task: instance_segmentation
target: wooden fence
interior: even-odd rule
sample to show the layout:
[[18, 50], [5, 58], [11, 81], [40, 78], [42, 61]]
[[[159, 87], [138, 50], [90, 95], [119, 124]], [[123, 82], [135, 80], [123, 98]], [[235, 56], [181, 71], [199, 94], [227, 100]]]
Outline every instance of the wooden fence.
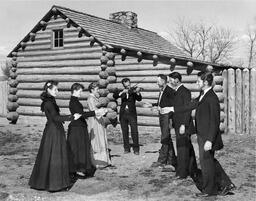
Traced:
[[226, 116], [224, 121], [226, 132], [232, 133], [243, 134], [253, 134], [256, 130], [256, 69], [242, 69], [244, 70], [238, 69], [234, 70], [234, 69], [223, 70], [223, 78], [224, 76], [223, 86], [225, 111]]
[[1, 80], [0, 78], [0, 116], [5, 117], [6, 117], [7, 113], [7, 102], [8, 88], [8, 84], [7, 82], [9, 81], [5, 80]]

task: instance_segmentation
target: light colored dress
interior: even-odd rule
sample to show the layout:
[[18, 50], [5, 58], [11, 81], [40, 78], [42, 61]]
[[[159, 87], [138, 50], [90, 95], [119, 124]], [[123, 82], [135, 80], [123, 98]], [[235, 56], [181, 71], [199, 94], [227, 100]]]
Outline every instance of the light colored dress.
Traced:
[[[97, 167], [105, 167], [112, 164], [109, 156], [109, 152], [107, 138], [107, 134], [106, 129], [104, 125], [104, 121], [103, 117], [99, 118], [95, 117], [89, 117], [87, 123], [88, 121], [88, 129], [91, 141], [92, 151], [92, 158], [93, 164]], [[98, 98], [95, 97], [94, 94], [90, 94], [87, 100], [88, 104], [88, 107], [90, 111], [95, 111], [93, 110], [99, 109], [100, 105]]]

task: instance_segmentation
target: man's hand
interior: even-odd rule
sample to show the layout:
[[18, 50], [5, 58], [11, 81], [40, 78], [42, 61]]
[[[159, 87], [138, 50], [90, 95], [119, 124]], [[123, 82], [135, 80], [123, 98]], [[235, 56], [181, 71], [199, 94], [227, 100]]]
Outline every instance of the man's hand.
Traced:
[[76, 113], [72, 116], [74, 116], [74, 120], [76, 120], [80, 118], [81, 116], [81, 114], [77, 113]]
[[160, 108], [160, 114], [166, 114], [172, 112], [173, 112], [174, 108], [172, 107], [163, 107], [165, 108]]
[[128, 89], [123, 89], [119, 94], [120, 97], [123, 93], [128, 93]]
[[204, 145], [204, 150], [207, 151], [211, 150], [212, 148], [212, 142], [208, 141], [206, 141]]
[[144, 102], [142, 106], [145, 108], [152, 108], [154, 106], [152, 104], [148, 102]]
[[185, 125], [181, 125], [179, 131], [180, 134], [184, 134], [185, 132]]
[[138, 87], [137, 86], [135, 90], [137, 94], [140, 94], [141, 88]]

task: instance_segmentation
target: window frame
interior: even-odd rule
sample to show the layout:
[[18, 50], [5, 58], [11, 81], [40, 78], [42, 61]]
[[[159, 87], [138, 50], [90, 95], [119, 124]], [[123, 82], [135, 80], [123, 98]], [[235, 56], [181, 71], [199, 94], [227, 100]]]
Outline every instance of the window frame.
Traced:
[[[53, 29], [52, 32], [52, 49], [63, 49], [64, 47], [64, 32], [63, 28], [56, 28], [58, 29]], [[56, 45], [55, 47], [55, 41], [59, 42], [58, 43], [62, 40], [62, 46], [59, 46], [59, 43], [57, 47]], [[56, 38], [56, 33], [58, 34], [57, 39]], [[60, 32], [61, 34], [62, 32], [62, 37], [58, 36], [61, 35]]]

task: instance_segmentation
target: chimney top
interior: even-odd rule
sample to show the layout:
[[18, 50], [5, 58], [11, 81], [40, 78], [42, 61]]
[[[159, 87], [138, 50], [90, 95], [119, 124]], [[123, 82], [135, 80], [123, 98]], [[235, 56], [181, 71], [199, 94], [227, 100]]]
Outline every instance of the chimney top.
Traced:
[[129, 28], [137, 28], [137, 14], [133, 12], [129, 11], [121, 11], [119, 12], [112, 13], [109, 15], [109, 19], [113, 21], [124, 25]]

